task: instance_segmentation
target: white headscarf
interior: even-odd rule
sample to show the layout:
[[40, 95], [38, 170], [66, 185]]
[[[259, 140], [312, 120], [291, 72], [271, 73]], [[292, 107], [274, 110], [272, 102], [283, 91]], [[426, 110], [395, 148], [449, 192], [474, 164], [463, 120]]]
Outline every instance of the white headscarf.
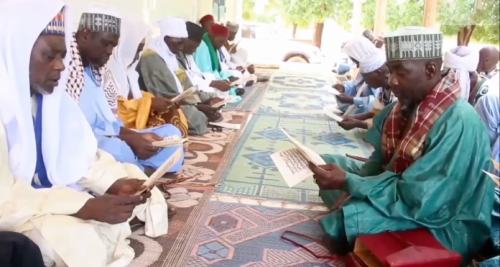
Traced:
[[112, 55], [109, 64], [108, 62], [108, 67], [111, 72], [117, 87], [119, 95], [127, 99], [131, 91], [134, 99], [141, 98], [142, 94], [138, 83], [139, 75], [135, 69], [137, 62], [130, 66], [136, 54], [139, 43], [147, 36], [148, 28], [144, 22], [127, 19], [122, 19], [122, 24], [120, 38], [118, 45]]
[[[40, 33], [62, 8], [65, 4], [56, 0], [6, 0], [0, 3], [0, 24], [5, 26], [0, 27], [0, 119], [6, 130], [9, 148], [9, 162], [11, 170], [16, 178], [31, 183], [34, 175], [36, 163], [36, 147], [31, 106], [29, 71], [30, 56], [34, 44]], [[45, 165], [50, 182], [54, 185], [73, 185], [88, 173], [89, 166], [95, 159], [97, 148], [97, 143], [92, 132], [79, 107], [65, 92], [65, 88], [68, 71], [64, 71], [54, 94], [43, 96], [42, 119], [42, 148]], [[66, 42], [70, 41], [67, 26], [71, 25], [66, 6], [65, 24], [66, 28]], [[18, 25], [24, 26], [20, 31]]]
[[158, 22], [158, 26], [160, 27], [161, 35], [146, 42], [146, 48], [154, 51], [164, 60], [172, 74], [176, 82], [176, 86], [180, 94], [183, 90], [181, 83], [177, 77], [176, 72], [179, 68], [177, 57], [169, 48], [165, 42], [164, 37], [184, 38], [188, 38], [187, 27], [185, 21], [179, 18], [169, 17], [163, 19]]
[[364, 37], [357, 36], [345, 43], [342, 49], [348, 56], [358, 61], [361, 74], [362, 73], [368, 73], [374, 71], [378, 69], [384, 65], [386, 61], [384, 52], [376, 47], [374, 44]]
[[180, 18], [174, 17], [166, 17], [158, 22], [158, 24], [162, 36], [167, 36], [177, 38], [188, 38], [188, 34], [185, 20]]
[[461, 97], [467, 101], [469, 97], [470, 91], [470, 79], [469, 72], [476, 71], [479, 61], [479, 53], [478, 51], [465, 46], [459, 46], [445, 53], [444, 58], [443, 67], [446, 68], [455, 69], [459, 74], [459, 82], [461, 89]]

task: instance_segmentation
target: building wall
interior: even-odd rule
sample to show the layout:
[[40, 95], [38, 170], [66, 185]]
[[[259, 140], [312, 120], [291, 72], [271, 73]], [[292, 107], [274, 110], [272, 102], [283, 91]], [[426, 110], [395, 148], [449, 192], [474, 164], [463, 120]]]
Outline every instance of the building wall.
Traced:
[[[148, 23], [152, 25], [158, 20], [166, 16], [174, 16], [181, 17], [188, 20], [197, 21], [202, 16], [206, 14], [212, 14], [212, 0], [93, 0], [89, 1], [85, 0], [65, 0], [71, 7], [75, 15], [75, 20], [78, 20], [80, 13], [92, 5], [103, 5], [110, 6], [123, 16], [132, 17], [138, 17], [142, 18]], [[233, 21], [241, 21], [242, 9], [242, 0], [226, 0], [226, 17], [223, 22], [228, 20]]]

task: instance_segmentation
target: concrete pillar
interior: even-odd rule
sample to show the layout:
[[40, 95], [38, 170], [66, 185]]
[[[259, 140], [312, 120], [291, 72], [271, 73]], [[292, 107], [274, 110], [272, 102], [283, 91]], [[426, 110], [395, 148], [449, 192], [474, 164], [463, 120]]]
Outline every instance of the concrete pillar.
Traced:
[[386, 23], [385, 25], [387, 10], [387, 0], [377, 0], [376, 3], [375, 17], [374, 24], [374, 35], [377, 36], [381, 35], [385, 32], [386, 28]]
[[424, 11], [424, 26], [427, 27], [433, 28], [437, 27], [437, 18], [438, 0], [425, 0]]

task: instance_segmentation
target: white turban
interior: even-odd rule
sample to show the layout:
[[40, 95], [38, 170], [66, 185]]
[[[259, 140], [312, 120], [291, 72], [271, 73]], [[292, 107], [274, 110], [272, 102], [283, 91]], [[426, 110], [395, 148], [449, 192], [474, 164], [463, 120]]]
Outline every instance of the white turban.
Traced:
[[172, 17], [168, 17], [159, 21], [158, 23], [162, 37], [167, 36], [177, 38], [188, 38], [188, 34], [185, 20], [184, 20], [180, 18]]
[[377, 70], [385, 64], [385, 57], [384, 53], [365, 37], [355, 37], [346, 43], [343, 47], [343, 51], [350, 57], [359, 62], [360, 73], [368, 73]]
[[444, 62], [443, 64], [444, 68], [456, 69], [459, 74], [459, 82], [461, 89], [461, 97], [468, 101], [470, 91], [470, 81], [469, 72], [472, 72], [476, 70], [479, 62], [479, 55], [478, 51], [464, 46], [459, 46], [446, 52], [444, 56]]

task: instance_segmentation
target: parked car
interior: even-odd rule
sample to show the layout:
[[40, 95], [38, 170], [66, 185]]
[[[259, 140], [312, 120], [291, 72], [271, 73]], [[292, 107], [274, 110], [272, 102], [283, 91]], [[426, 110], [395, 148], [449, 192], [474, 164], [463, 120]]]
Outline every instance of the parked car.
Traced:
[[291, 33], [285, 28], [273, 25], [245, 24], [241, 26], [241, 33], [242, 37], [239, 43], [238, 47], [246, 50], [248, 54], [248, 61], [257, 64], [276, 64], [282, 62], [292, 62], [315, 63], [319, 63], [321, 60], [321, 50], [317, 47], [311, 44], [305, 43], [298, 41], [290, 40]]

